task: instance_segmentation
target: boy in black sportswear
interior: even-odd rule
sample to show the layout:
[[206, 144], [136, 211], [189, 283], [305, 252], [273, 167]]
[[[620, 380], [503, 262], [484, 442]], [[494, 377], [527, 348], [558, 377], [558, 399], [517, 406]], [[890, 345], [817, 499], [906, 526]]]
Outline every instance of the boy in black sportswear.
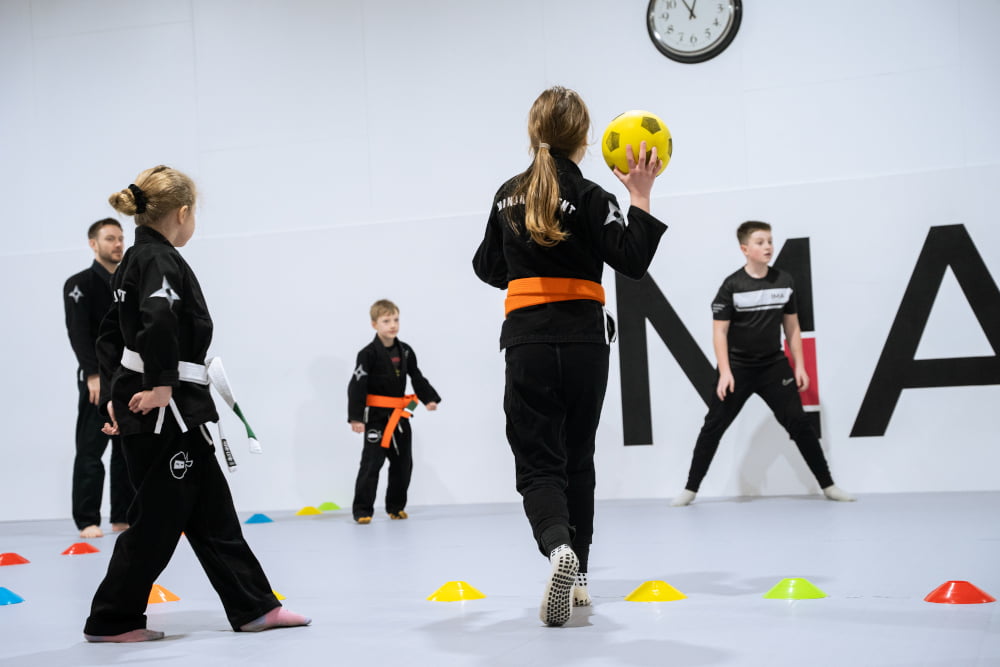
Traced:
[[[806, 372], [792, 276], [768, 265], [774, 252], [770, 224], [750, 220], [739, 226], [736, 234], [747, 261], [746, 265], [725, 279], [713, 302], [713, 344], [718, 364], [718, 383], [696, 443], [685, 489], [672, 501], [672, 506], [685, 506], [693, 501], [724, 433], [753, 393], [760, 395], [792, 438], [827, 498], [838, 501], [854, 501], [853, 497], [835, 485], [817, 436], [803, 409], [799, 393], [808, 389], [810, 380]], [[780, 333], [783, 327], [794, 363], [794, 370], [782, 350]]]

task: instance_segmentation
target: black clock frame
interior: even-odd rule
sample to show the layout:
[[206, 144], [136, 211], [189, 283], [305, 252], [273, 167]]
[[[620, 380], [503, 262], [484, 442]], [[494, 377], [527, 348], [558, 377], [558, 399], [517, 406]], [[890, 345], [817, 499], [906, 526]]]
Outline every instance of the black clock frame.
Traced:
[[650, 0], [647, 9], [646, 21], [648, 34], [653, 44], [661, 54], [677, 62], [688, 64], [693, 64], [707, 61], [717, 56], [727, 49], [737, 35], [742, 19], [742, 0], [727, 0], [733, 7], [732, 27], [723, 40], [708, 50], [693, 54], [682, 54], [669, 50], [660, 42], [654, 29], [652, 17], [656, 0]]

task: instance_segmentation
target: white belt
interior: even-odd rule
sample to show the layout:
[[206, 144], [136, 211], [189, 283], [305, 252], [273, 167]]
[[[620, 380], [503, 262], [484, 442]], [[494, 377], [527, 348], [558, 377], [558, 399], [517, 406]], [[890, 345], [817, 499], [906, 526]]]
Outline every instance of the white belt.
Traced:
[[[261, 447], [252, 429], [236, 401], [220, 357], [207, 359], [206, 365], [182, 361], [178, 362], [178, 372], [180, 381], [214, 387], [227, 404], [241, 420], [246, 428], [250, 451], [254, 453], [262, 453]], [[140, 354], [128, 348], [124, 348], [121, 363], [124, 368], [137, 373], [144, 373], [144, 364]], [[187, 432], [187, 427], [173, 398], [168, 404], [183, 434]], [[166, 408], [160, 407], [154, 433], [159, 434], [161, 431]], [[220, 438], [227, 453], [230, 469], [235, 468], [235, 463], [228, 451], [228, 446], [223, 435], [220, 421]]]

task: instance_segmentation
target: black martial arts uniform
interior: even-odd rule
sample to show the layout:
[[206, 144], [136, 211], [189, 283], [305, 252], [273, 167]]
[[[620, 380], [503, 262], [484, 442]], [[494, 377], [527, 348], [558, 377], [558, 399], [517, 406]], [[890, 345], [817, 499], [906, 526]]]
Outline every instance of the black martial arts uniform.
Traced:
[[367, 397], [371, 395], [401, 397], [405, 396], [408, 376], [419, 401], [423, 403], [439, 403], [441, 398], [419, 369], [415, 353], [409, 345], [396, 338], [393, 346], [386, 348], [376, 334], [373, 341], [359, 351], [354, 372], [348, 386], [348, 421], [364, 422], [365, 426], [363, 450], [357, 478], [352, 510], [355, 519], [373, 516], [379, 474], [385, 460], [389, 460], [388, 480], [385, 507], [387, 513], [396, 514], [405, 509], [412, 470], [412, 432], [407, 418], [401, 418], [391, 435], [389, 448], [382, 447], [383, 436], [393, 410], [388, 408], [366, 406]]
[[[614, 328], [601, 303], [592, 300], [567, 300], [515, 309], [507, 315], [501, 330], [500, 347], [506, 350], [506, 380], [504, 402], [507, 435], [516, 463], [516, 485], [540, 550], [547, 558], [552, 548], [570, 542], [580, 561], [580, 571], [585, 573], [593, 529], [595, 473], [593, 460], [596, 434], [607, 384], [609, 344]], [[632, 206], [624, 217], [614, 196], [583, 177], [578, 165], [565, 157], [555, 156], [560, 189], [559, 220], [569, 238], [549, 248], [534, 243], [524, 226], [525, 205], [511, 196], [518, 176], [504, 184], [496, 194], [483, 240], [472, 262], [478, 278], [502, 290], [512, 280], [539, 277], [574, 278], [600, 283], [605, 263], [633, 280], [644, 276], [667, 226], [648, 213]]]
[[[103, 322], [97, 348], [103, 387], [109, 388], [130, 476], [138, 493], [130, 516], [131, 528], [118, 536], [105, 578], [97, 590], [84, 631], [87, 635], [114, 635], [146, 627], [145, 610], [152, 585], [171, 558], [182, 530], [222, 602], [233, 630], [280, 606], [258, 561], [244, 539], [228, 486], [216, 458], [212, 441], [205, 424], [219, 420], [208, 386], [179, 381], [179, 361], [204, 364], [212, 333], [212, 321], [195, 274], [174, 247], [154, 229], [142, 226], [136, 228], [134, 246], [127, 251], [112, 281], [115, 304]], [[170, 407], [143, 414], [129, 412], [128, 402], [136, 392], [166, 385], [172, 386], [174, 400], [187, 430], [185, 434]], [[120, 364], [125, 347], [139, 354], [143, 362], [142, 374], [125, 368]], [[106, 405], [109, 395], [103, 394], [101, 405]]]
[[756, 393], [764, 400], [795, 443], [821, 488], [826, 488], [834, 483], [817, 435], [803, 409], [793, 371], [781, 347], [781, 331], [784, 315], [797, 314], [793, 280], [789, 273], [770, 267], [764, 278], [751, 277], [743, 267], [725, 278], [712, 304], [713, 320], [730, 322], [727, 338], [730, 365], [734, 380], [734, 390], [722, 400], [713, 392], [708, 411], [694, 448], [686, 490], [697, 492], [716, 452], [721, 438], [751, 396]]
[[111, 274], [95, 259], [91, 267], [72, 276], [65, 283], [63, 291], [67, 332], [79, 366], [77, 374], [78, 392], [78, 414], [76, 424], [76, 450], [73, 471], [72, 496], [72, 512], [74, 520], [79, 530], [92, 525], [99, 526], [105, 470], [101, 459], [110, 440], [111, 445], [110, 468], [110, 523], [128, 523], [127, 513], [134, 496], [134, 490], [129, 480], [119, 437], [106, 435], [100, 432], [105, 421], [98, 406], [91, 404], [87, 378], [99, 374], [96, 346], [101, 321], [111, 306]]

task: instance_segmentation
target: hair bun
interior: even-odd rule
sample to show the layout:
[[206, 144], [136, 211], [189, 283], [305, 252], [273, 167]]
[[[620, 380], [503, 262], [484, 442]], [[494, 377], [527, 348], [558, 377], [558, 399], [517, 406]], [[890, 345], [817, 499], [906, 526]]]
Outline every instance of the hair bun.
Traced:
[[117, 211], [125, 215], [132, 216], [137, 215], [137, 204], [133, 192], [127, 188], [111, 194], [108, 200], [110, 205]]

